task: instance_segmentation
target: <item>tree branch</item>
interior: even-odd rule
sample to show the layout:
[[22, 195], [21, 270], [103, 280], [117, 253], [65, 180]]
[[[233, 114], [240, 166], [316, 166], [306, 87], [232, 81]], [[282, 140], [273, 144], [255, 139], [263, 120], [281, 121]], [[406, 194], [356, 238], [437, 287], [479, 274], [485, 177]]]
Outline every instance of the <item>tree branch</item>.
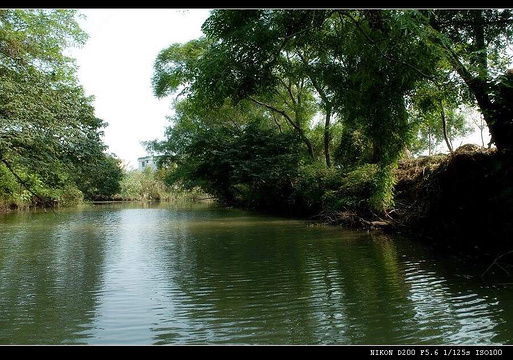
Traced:
[[312, 144], [305, 134], [299, 123], [294, 122], [287, 113], [283, 110], [276, 108], [271, 105], [262, 102], [248, 95], [248, 99], [261, 106], [263, 106], [270, 110], [280, 114], [286, 119], [289, 124], [293, 126], [305, 143], [308, 149], [308, 151], [312, 159], [315, 159], [315, 155], [314, 153]]
[[[7, 168], [15, 177], [22, 186], [30, 193], [41, 201], [43, 205], [47, 205], [52, 211], [53, 213], [57, 215], [56, 211], [54, 210], [53, 206], [49, 205], [47, 201], [39, 195], [33, 191], [27, 183], [15, 172], [13, 168], [8, 161], [2, 158], [0, 161], [4, 163]], [[45, 210], [46, 211], [44, 207], [43, 210]]]
[[447, 128], [447, 123], [444, 108], [443, 103], [444, 102], [440, 101], [441, 112], [441, 116], [443, 133], [444, 138], [447, 146], [451, 154], [453, 153], [453, 150], [452, 145], [448, 137]]
[[298, 131], [302, 130], [299, 125], [295, 123], [285, 111], [274, 107], [274, 106], [268, 104], [260, 101], [250, 96], [248, 98], [255, 103], [261, 106], [263, 106], [270, 110], [280, 114], [281, 115]]

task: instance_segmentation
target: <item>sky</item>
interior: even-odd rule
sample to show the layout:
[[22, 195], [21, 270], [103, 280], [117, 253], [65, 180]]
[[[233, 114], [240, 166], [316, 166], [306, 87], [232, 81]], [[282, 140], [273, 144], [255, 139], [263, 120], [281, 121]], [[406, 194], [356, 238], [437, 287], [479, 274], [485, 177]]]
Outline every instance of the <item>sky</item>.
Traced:
[[87, 95], [93, 95], [96, 116], [109, 124], [105, 130], [104, 142], [109, 147], [108, 151], [124, 161], [128, 168], [137, 168], [137, 158], [148, 155], [141, 142], [156, 139], [163, 139], [165, 127], [169, 125], [166, 116], [172, 115], [171, 98], [158, 99], [152, 94], [151, 79], [153, 72], [153, 64], [159, 52], [173, 43], [183, 43], [202, 36], [201, 26], [209, 14], [209, 9], [196, 9], [77, 9], [87, 18], [78, 20], [81, 27], [90, 37], [83, 47], [71, 50], [71, 56], [75, 58], [78, 66], [78, 77]]

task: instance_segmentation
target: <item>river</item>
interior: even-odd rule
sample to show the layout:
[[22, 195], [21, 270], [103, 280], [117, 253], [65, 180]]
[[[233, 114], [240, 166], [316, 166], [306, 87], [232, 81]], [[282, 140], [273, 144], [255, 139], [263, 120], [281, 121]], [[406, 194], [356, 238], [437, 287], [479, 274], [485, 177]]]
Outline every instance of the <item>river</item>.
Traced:
[[95, 206], [60, 211], [56, 214], [38, 211], [0, 215], [0, 344], [97, 344], [112, 345], [135, 344], [302, 344], [374, 345], [387, 344], [468, 345], [513, 344], [513, 285], [486, 281], [466, 263], [436, 255], [426, 246], [410, 239], [316, 224], [308, 221], [268, 216], [235, 209], [225, 209], [206, 204], [174, 205], [170, 204], [148, 205], [125, 204]]

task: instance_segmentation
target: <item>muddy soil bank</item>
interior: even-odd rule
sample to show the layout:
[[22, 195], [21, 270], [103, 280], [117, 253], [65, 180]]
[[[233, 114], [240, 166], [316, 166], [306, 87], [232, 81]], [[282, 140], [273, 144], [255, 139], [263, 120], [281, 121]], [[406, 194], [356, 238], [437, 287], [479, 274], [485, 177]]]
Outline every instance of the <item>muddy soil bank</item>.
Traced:
[[396, 208], [388, 225], [391, 231], [402, 231], [416, 236], [431, 243], [442, 250], [464, 252], [470, 256], [494, 258], [513, 250], [513, 154], [495, 151], [467, 145], [460, 148], [451, 155], [445, 155], [408, 160], [401, 163], [398, 169], [398, 181], [396, 187]]

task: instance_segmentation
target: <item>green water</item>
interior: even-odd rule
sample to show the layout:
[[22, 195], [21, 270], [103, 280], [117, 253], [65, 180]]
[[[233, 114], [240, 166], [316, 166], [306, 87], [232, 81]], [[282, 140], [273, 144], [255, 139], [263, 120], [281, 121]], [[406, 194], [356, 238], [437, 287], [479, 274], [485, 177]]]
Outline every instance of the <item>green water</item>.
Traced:
[[370, 233], [316, 225], [309, 222], [265, 216], [233, 209], [221, 209], [205, 205], [183, 206], [161, 205], [142, 207], [134, 205], [116, 206], [112, 205], [62, 211], [58, 214], [38, 212], [0, 215], [0, 344], [388, 344], [425, 344], [460, 345], [513, 344], [513, 286], [490, 284], [453, 259], [442, 259], [415, 241]]

